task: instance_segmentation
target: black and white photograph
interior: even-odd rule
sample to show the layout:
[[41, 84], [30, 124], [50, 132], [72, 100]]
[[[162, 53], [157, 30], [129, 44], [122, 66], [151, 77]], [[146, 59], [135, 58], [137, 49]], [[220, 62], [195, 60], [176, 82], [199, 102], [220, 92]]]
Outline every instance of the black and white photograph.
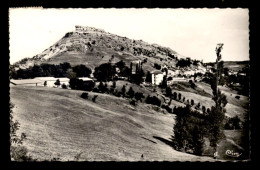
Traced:
[[80, 162], [84, 161], [147, 162], [157, 161], [182, 162], [228, 162], [247, 162], [251, 160], [250, 139], [250, 68], [249, 9], [245, 8], [123, 8], [59, 8], [22, 7], [18, 8], [9, 8], [9, 80], [10, 146], [10, 160], [16, 162], [69, 161]]

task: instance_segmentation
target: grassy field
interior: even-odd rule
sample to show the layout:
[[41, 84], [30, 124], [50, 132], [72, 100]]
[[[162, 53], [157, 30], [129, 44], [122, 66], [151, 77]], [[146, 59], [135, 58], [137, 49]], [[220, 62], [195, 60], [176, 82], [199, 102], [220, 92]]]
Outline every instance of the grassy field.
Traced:
[[[10, 97], [15, 106], [14, 110], [14, 118], [20, 122], [21, 127], [18, 133], [25, 132], [28, 139], [24, 141], [24, 145], [28, 148], [30, 155], [41, 160], [48, 160], [54, 157], [61, 158], [62, 161], [73, 160], [76, 155], [80, 154], [79, 161], [178, 161], [215, 161], [208, 157], [201, 157], [176, 151], [169, 144], [170, 139], [173, 134], [174, 115], [159, 113], [151, 109], [151, 105], [143, 104], [139, 104], [135, 107], [131, 106], [128, 100], [123, 98], [119, 98], [105, 94], [89, 93], [89, 99], [85, 100], [80, 97], [82, 91], [42, 87], [10, 87]], [[93, 95], [98, 95], [96, 103], [91, 101]], [[140, 157], [143, 153], [143, 158]]]

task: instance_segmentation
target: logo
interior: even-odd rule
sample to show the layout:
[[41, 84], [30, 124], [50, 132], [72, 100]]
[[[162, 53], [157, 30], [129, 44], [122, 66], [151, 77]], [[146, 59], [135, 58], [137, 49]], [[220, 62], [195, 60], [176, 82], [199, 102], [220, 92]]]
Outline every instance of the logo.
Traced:
[[235, 152], [232, 150], [226, 150], [226, 152], [225, 152], [227, 156], [236, 157], [238, 157], [242, 155], [242, 153]]

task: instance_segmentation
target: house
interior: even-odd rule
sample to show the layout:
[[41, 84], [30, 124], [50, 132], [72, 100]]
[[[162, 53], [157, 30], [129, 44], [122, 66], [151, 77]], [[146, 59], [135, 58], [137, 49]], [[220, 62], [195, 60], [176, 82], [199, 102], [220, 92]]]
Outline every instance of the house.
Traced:
[[157, 85], [159, 85], [163, 80], [163, 76], [164, 76], [163, 72], [162, 72], [158, 70], [155, 70], [151, 72], [152, 80], [152, 84]]

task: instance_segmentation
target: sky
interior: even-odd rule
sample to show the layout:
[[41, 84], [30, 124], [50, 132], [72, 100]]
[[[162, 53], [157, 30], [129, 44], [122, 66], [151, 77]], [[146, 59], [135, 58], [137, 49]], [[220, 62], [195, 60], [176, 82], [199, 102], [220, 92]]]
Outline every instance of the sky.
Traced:
[[238, 61], [249, 60], [249, 20], [248, 9], [237, 8], [235, 9], [209, 9], [205, 8], [197, 9], [136, 9], [132, 8], [128, 9], [117, 9], [113, 8], [107, 9], [99, 8], [93, 9], [89, 8], [85, 9], [53, 9], [31, 8], [9, 8], [9, 38], [10, 62], [11, 64], [26, 57], [30, 58], [42, 52], [62, 38], [68, 32], [75, 31], [75, 25], [88, 26], [103, 29], [108, 32], [133, 39], [140, 40], [150, 43], [168, 47], [182, 55], [192, 59], [203, 60], [203, 62], [212, 62], [216, 60], [215, 46], [219, 43], [224, 43], [222, 54], [223, 61]]

